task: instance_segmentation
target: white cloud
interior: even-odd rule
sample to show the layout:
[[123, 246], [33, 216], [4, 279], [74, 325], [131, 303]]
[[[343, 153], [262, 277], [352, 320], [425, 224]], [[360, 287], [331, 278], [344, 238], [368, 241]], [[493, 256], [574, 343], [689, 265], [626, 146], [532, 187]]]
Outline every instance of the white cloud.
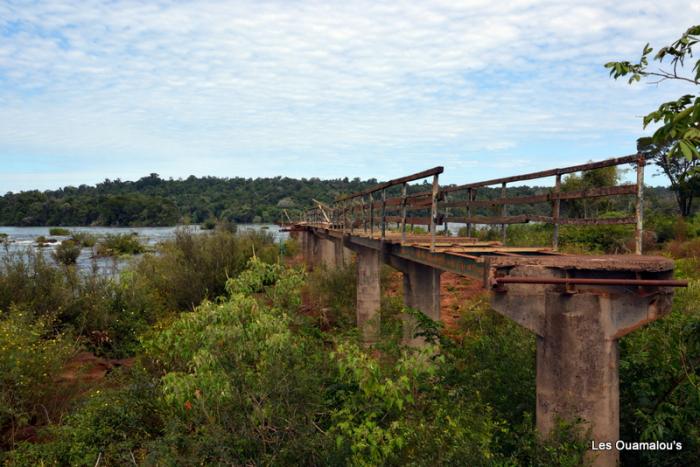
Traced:
[[[534, 140], [551, 140], [553, 148], [599, 141], [616, 132], [632, 141], [640, 131], [639, 117], [663, 100], [679, 94], [676, 85], [632, 88], [609, 79], [601, 64], [611, 59], [636, 57], [645, 42], [664, 44], [680, 35], [700, 6], [681, 1], [558, 2], [430, 1], [413, 2], [241, 1], [155, 2], [91, 1], [3, 2], [0, 11], [0, 151], [0, 163], [11, 154], [116, 157], [132, 160], [131, 171], [154, 167], [165, 173], [171, 169], [207, 173], [200, 161], [231, 172], [224, 175], [327, 174], [390, 177], [404, 171], [391, 163], [396, 156], [406, 154], [409, 166], [418, 168], [451, 152], [487, 161], [499, 150], [516, 155]], [[293, 163], [283, 156], [288, 153], [297, 155]]]

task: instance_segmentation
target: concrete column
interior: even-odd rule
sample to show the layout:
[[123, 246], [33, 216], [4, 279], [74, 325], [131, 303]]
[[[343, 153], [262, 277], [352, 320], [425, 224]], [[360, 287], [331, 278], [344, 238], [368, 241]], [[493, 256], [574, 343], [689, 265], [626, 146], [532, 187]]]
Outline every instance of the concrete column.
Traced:
[[320, 265], [320, 240], [312, 231], [301, 232], [303, 256], [308, 270], [313, 270], [315, 266]]
[[[403, 275], [404, 305], [419, 310], [435, 321], [440, 321], [440, 279], [441, 271], [434, 268], [413, 262], [404, 262], [401, 268]], [[418, 331], [416, 319], [411, 316], [404, 316], [403, 335], [403, 343], [415, 347], [424, 345], [425, 341], [423, 337], [414, 336]]]
[[380, 330], [380, 302], [381, 298], [380, 289], [380, 253], [375, 250], [367, 248], [363, 248], [357, 251], [357, 324], [360, 331], [362, 340], [365, 345], [371, 345], [375, 343], [379, 340]]
[[336, 269], [335, 245], [335, 241], [327, 239], [318, 239], [319, 249], [320, 263], [324, 265], [328, 269]]
[[301, 252], [305, 263], [308, 267], [311, 261], [309, 249], [308, 238], [310, 234], [308, 231], [299, 231], [298, 234], [298, 238], [300, 245]]
[[[595, 443], [615, 443], [619, 438], [619, 358], [618, 343], [607, 331], [612, 309], [611, 300], [592, 294], [565, 295], [547, 292], [545, 299], [544, 337], [537, 336], [537, 373], [536, 382], [537, 390], [536, 421], [538, 432], [549, 435], [556, 426], [557, 418], [572, 419], [579, 417], [584, 421], [585, 427], [591, 427], [591, 441]], [[596, 454], [592, 452], [588, 456], [597, 466], [615, 466], [620, 458], [617, 450], [601, 450]]]
[[350, 265], [352, 261], [352, 250], [349, 249], [343, 246], [343, 242], [342, 239], [336, 239], [334, 242], [334, 253], [335, 257], [336, 267], [344, 267]]
[[[573, 420], [579, 418], [583, 421], [583, 431], [590, 429], [589, 450], [586, 458], [595, 466], [617, 466], [620, 454], [614, 447], [619, 438], [619, 361], [618, 338], [668, 313], [671, 307], [672, 293], [669, 289], [657, 288], [655, 292], [648, 290], [642, 293], [632, 287], [614, 286], [574, 286], [531, 284], [509, 284], [492, 294], [492, 305], [496, 311], [510, 318], [537, 334], [537, 390], [536, 421], [538, 432], [547, 437], [556, 426], [557, 419]], [[587, 273], [579, 271], [534, 266], [517, 266], [507, 270], [509, 277], [570, 277]], [[611, 443], [613, 449], [601, 449], [601, 443]], [[668, 274], [664, 271], [658, 271], [662, 278]]]

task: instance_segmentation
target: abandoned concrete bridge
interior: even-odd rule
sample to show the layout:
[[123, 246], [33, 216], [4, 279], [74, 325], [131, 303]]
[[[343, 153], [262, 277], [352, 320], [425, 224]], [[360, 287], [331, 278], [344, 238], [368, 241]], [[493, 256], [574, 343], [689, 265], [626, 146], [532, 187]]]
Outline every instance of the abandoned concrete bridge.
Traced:
[[[440, 321], [440, 278], [443, 271], [476, 278], [491, 292], [491, 307], [537, 335], [536, 420], [538, 430], [545, 436], [555, 427], [557, 418], [580, 418], [588, 424], [592, 443], [615, 443], [619, 438], [619, 338], [670, 312], [674, 287], [687, 285], [682, 281], [673, 280], [673, 262], [665, 257], [643, 256], [643, 175], [646, 161], [642, 155], [633, 155], [599, 162], [441, 188], [438, 181], [442, 166], [386, 182], [361, 192], [339, 197], [331, 206], [318, 202], [294, 221], [288, 215], [284, 227], [302, 243], [305, 260], [310, 268], [324, 265], [330, 269], [354, 261], [357, 269], [357, 323], [364, 343], [370, 347], [379, 339], [380, 267], [385, 263], [403, 273], [404, 305], [419, 310], [432, 319]], [[615, 225], [633, 224], [635, 254], [596, 256], [563, 254], [558, 251], [560, 225]], [[562, 175], [631, 164], [636, 169], [636, 183], [576, 191], [562, 191]], [[592, 218], [567, 217], [563, 204], [612, 197], [628, 197], [629, 216]], [[551, 224], [552, 244], [539, 247], [508, 246], [508, 225], [529, 222]], [[553, 188], [534, 196], [508, 196], [507, 184], [554, 177]], [[477, 225], [500, 225], [500, 241], [481, 241], [473, 236]], [[620, 459], [615, 449], [589, 453], [595, 466], [614, 466]], [[508, 207], [543, 204], [550, 215], [508, 215]], [[415, 346], [422, 345], [414, 319], [404, 318], [404, 343]], [[463, 224], [465, 236], [447, 236], [449, 224]], [[500, 196], [485, 198], [486, 187], [500, 187]], [[432, 184], [408, 185], [413, 182], [432, 178]], [[416, 224], [428, 233], [415, 234]]]

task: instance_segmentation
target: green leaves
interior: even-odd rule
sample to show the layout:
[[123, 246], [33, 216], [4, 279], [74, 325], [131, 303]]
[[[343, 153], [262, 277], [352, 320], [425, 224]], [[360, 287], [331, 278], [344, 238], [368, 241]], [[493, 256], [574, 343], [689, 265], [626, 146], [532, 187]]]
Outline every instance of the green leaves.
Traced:
[[[685, 94], [677, 100], [664, 103], [655, 111], [650, 113], [643, 118], [644, 128], [653, 123], [661, 123], [652, 137], [653, 143], [659, 147], [668, 146], [668, 156], [693, 160], [700, 157], [698, 150], [700, 146], [700, 98], [691, 94]], [[644, 46], [639, 62], [634, 64], [628, 61], [611, 62], [605, 63], [605, 68], [610, 69], [610, 76], [615, 79], [632, 74], [627, 83], [639, 82], [643, 78], [658, 78], [657, 83], [667, 80], [675, 80], [696, 85], [700, 85], [700, 60], [697, 60], [692, 68], [693, 75], [683, 75], [685, 61], [693, 56], [693, 48], [700, 40], [700, 25], [695, 25], [687, 30], [679, 39], [670, 45], [660, 48], [654, 57], [655, 61], [661, 62], [670, 57], [671, 71], [660, 66], [656, 68], [649, 68], [648, 56], [654, 50], [648, 43]]]

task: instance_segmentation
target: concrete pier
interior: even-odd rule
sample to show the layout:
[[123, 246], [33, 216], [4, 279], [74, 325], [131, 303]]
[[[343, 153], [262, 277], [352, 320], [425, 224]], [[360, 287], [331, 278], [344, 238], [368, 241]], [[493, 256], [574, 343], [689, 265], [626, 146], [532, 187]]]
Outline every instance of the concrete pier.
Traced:
[[336, 250], [335, 245], [336, 241], [329, 239], [318, 239], [319, 245], [318, 244], [319, 255], [319, 264], [321, 264], [328, 269], [335, 269], [337, 266], [337, 262], [335, 250]]
[[[405, 306], [419, 310], [435, 321], [440, 321], [440, 270], [414, 262], [405, 262], [402, 269], [403, 275], [403, 290]], [[419, 331], [415, 317], [405, 315], [403, 329], [403, 343], [415, 347], [425, 345], [424, 337], [414, 335]]]
[[[512, 319], [537, 334], [537, 390], [536, 422], [538, 431], [546, 437], [555, 428], [558, 418], [570, 420], [580, 418], [583, 422], [583, 430], [590, 429], [592, 443], [615, 443], [619, 438], [619, 361], [618, 338], [668, 313], [671, 309], [672, 293], [671, 289], [658, 287], [642, 290], [637, 287], [612, 286], [524, 284], [510, 283], [505, 286], [496, 288], [492, 298], [492, 306], [498, 312]], [[493, 260], [490, 274], [491, 285], [498, 274], [505, 274], [509, 277], [540, 278], [590, 277], [604, 275], [633, 278], [642, 273], [648, 278], [667, 279], [672, 272], [673, 262], [648, 261], [636, 256], [630, 263], [595, 262], [595, 258], [580, 260], [574, 265], [570, 259], [525, 260]], [[588, 452], [587, 456], [594, 466], [615, 466], [619, 461], [619, 451], [613, 449]]]
[[360, 330], [362, 340], [365, 345], [370, 345], [374, 344], [379, 340], [380, 330], [380, 313], [379, 313], [381, 301], [380, 280], [380, 255], [378, 251], [370, 249], [365, 248], [357, 250], [357, 324]]

